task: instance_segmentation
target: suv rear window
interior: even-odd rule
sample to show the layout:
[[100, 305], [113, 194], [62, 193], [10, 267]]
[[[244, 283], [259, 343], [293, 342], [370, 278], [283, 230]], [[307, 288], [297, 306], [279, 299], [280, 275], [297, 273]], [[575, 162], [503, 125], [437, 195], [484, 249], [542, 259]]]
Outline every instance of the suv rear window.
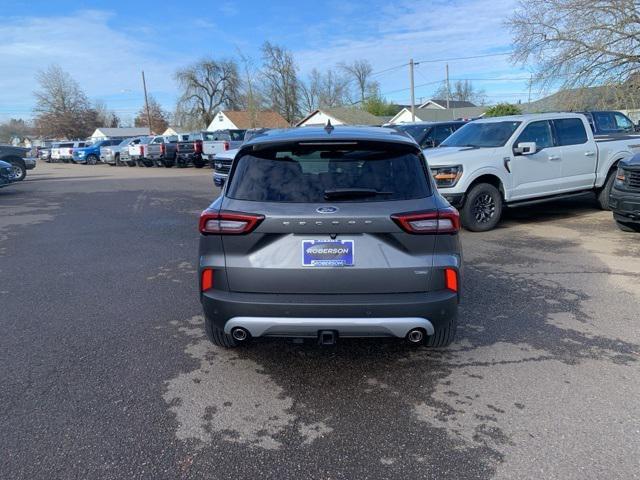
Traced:
[[227, 192], [228, 197], [240, 200], [270, 202], [333, 203], [342, 201], [355, 202], [368, 202], [424, 198], [431, 195], [425, 164], [414, 151], [402, 150], [392, 151], [381, 149], [346, 149], [338, 147], [318, 147], [314, 146], [291, 149], [273, 149], [254, 152], [244, 155], [238, 159]]

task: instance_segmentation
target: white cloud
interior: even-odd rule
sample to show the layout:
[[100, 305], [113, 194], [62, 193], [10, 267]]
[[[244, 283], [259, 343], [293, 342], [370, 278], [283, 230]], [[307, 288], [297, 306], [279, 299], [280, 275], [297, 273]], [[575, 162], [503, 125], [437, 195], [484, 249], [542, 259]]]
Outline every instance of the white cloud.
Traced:
[[[401, 0], [389, 4], [376, 12], [375, 20], [366, 22], [367, 35], [355, 35], [347, 28], [348, 35], [341, 35], [341, 30], [334, 27], [331, 35], [322, 35], [309, 47], [295, 51], [303, 75], [314, 67], [333, 65], [358, 59], [368, 59], [377, 71], [407, 63], [411, 57], [416, 61], [434, 59], [461, 57], [508, 51], [512, 48], [510, 35], [503, 23], [515, 6], [515, 0], [420, 1], [416, 0], [409, 1]], [[508, 56], [449, 62], [451, 78], [478, 77], [505, 78], [509, 75], [522, 78], [522, 73], [510, 64]], [[408, 101], [409, 91], [394, 92], [408, 86], [408, 67], [377, 76], [383, 92], [394, 91], [390, 98], [401, 101]], [[416, 85], [444, 80], [445, 75], [445, 63], [424, 63], [416, 67]], [[525, 83], [504, 81], [490, 87], [497, 95], [503, 92], [521, 92]], [[417, 89], [416, 96], [428, 96], [438, 85], [427, 85]], [[476, 85], [482, 88], [485, 84], [478, 81]]]
[[[0, 119], [12, 116], [29, 116], [33, 102], [32, 92], [37, 89], [35, 73], [54, 63], [59, 64], [73, 76], [90, 97], [111, 99], [109, 106], [124, 115], [132, 108], [132, 100], [136, 105], [142, 102], [136, 100], [141, 88], [141, 70], [145, 70], [148, 84], [158, 99], [167, 103], [174, 93], [173, 71], [182, 60], [164, 52], [160, 60], [154, 46], [148, 41], [137, 39], [146, 37], [144, 33], [146, 27], [148, 39], [153, 37], [153, 30], [139, 23], [136, 36], [111, 26], [114, 17], [110, 12], [90, 10], [59, 17], [20, 17], [4, 18], [0, 25], [0, 113]], [[123, 98], [122, 91], [130, 92]]]

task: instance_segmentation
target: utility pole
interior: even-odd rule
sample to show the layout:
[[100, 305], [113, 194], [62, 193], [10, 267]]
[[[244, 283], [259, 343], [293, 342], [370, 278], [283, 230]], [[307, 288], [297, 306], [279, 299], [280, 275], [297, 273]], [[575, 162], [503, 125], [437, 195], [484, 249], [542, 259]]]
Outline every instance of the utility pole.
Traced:
[[450, 107], [450, 88], [449, 75], [449, 71], [448, 62], [446, 65], [446, 88], [447, 90], [446, 107], [448, 111]]
[[415, 122], [415, 101], [414, 78], [414, 63], [413, 59], [410, 59], [409, 64], [410, 79], [411, 101], [411, 108], [412, 122]]
[[150, 137], [152, 135], [152, 131], [151, 118], [149, 109], [147, 91], [145, 78], [144, 71], [142, 71], [142, 77], [144, 93], [145, 101], [145, 105], [148, 123], [149, 133]]
[[531, 93], [533, 76], [531, 74], [528, 89], [528, 102], [527, 109], [530, 110], [531, 97]]

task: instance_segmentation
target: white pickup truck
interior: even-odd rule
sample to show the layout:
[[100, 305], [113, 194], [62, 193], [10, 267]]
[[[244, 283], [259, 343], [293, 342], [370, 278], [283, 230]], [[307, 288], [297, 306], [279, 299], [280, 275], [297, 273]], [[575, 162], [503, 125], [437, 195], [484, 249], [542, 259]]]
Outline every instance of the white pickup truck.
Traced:
[[630, 135], [595, 140], [585, 115], [568, 113], [549, 113], [490, 118], [470, 122], [448, 137], [438, 148], [425, 150], [425, 156], [440, 191], [449, 202], [459, 209], [464, 227], [472, 231], [486, 231], [495, 227], [500, 219], [504, 206], [517, 206], [594, 192], [602, 209], [608, 209], [608, 199], [618, 162], [640, 151], [640, 135]]

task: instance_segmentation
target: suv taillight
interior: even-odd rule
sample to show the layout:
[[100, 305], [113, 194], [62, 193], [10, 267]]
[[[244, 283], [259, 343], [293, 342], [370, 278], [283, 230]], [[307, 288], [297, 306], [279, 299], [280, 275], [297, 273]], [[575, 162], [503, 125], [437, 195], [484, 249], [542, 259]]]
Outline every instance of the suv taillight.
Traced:
[[194, 152], [197, 153], [202, 153], [202, 141], [200, 140], [196, 140], [194, 143]]
[[456, 233], [460, 230], [460, 223], [459, 214], [457, 210], [452, 207], [434, 212], [416, 212], [395, 214], [390, 217], [404, 230], [408, 233], [415, 234], [433, 234]]
[[200, 233], [204, 235], [213, 234], [247, 234], [254, 230], [264, 219], [264, 215], [251, 214], [236, 212], [215, 212], [208, 210], [204, 210], [201, 215], [199, 222], [199, 227]]
[[225, 141], [223, 145], [224, 151], [228, 151], [230, 148], [230, 143], [227, 141]]

